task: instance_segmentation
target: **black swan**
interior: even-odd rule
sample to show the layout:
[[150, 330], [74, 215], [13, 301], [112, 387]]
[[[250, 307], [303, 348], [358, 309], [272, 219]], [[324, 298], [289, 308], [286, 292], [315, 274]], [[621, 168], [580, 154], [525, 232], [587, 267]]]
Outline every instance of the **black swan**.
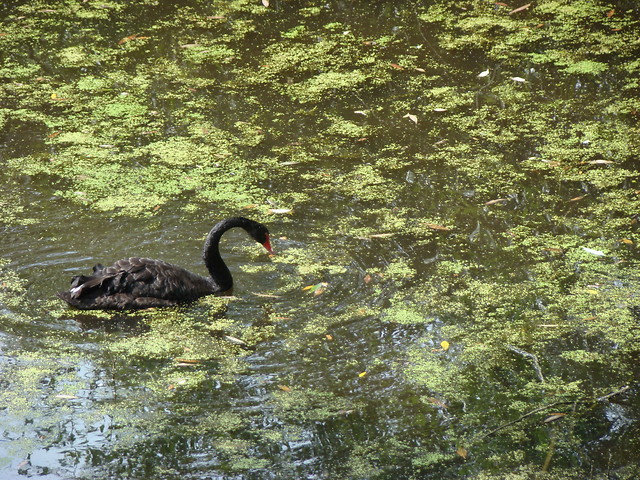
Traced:
[[233, 217], [221, 221], [212, 228], [206, 239], [203, 250], [204, 262], [211, 276], [205, 277], [190, 272], [180, 267], [158, 260], [135, 257], [120, 260], [107, 267], [98, 264], [93, 267], [93, 276], [73, 276], [70, 290], [56, 295], [74, 307], [85, 310], [96, 309], [139, 309], [170, 306], [191, 301], [203, 296], [224, 292], [231, 289], [233, 282], [231, 274], [220, 255], [219, 244], [222, 235], [231, 228], [238, 227], [242, 228], [255, 240], [266, 248], [269, 253], [273, 253], [267, 228], [258, 222], [242, 217]]

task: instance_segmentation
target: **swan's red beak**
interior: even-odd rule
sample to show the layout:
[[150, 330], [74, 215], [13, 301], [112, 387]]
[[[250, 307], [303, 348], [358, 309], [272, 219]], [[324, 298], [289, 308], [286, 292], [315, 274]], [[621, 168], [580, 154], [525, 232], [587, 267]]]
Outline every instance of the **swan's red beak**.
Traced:
[[271, 246], [269, 237], [267, 234], [267, 237], [264, 243], [262, 243], [262, 244], [267, 251], [271, 254], [275, 254]]

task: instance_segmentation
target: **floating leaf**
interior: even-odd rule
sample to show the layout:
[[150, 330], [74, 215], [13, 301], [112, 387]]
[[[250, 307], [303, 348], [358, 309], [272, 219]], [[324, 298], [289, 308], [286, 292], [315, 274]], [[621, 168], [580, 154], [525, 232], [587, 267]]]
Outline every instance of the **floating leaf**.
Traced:
[[468, 452], [464, 447], [458, 447], [458, 450], [457, 448], [456, 453], [460, 456], [465, 459], [467, 458]]
[[361, 378], [367, 375], [367, 372], [365, 371], [362, 372], [357, 375]]
[[480, 79], [481, 78], [488, 76], [490, 74], [490, 70], [488, 69], [484, 71], [477, 75]]
[[585, 198], [587, 196], [585, 195], [581, 195], [583, 196], [578, 196], [570, 199], [568, 202], [574, 202], [579, 201]]
[[184, 358], [175, 358], [174, 361], [179, 364], [186, 365], [194, 365], [202, 363], [201, 360]]
[[269, 7], [270, 3], [270, 1], [268, 0], [262, 0], [262, 3], [264, 7]]
[[408, 118], [416, 124], [418, 123], [418, 119], [416, 115], [408, 113], [402, 117], [404, 118]]
[[510, 15], [516, 13], [520, 12], [529, 8], [529, 7], [533, 4], [529, 3], [515, 9], [509, 12]]
[[275, 214], [286, 214], [291, 212], [292, 211], [291, 209], [283, 208], [275, 208], [273, 209], [269, 209], [269, 212]]
[[598, 160], [593, 160], [586, 163], [593, 164], [597, 164], [595, 165], [602, 164], [611, 164], [615, 163], [614, 161], [601, 159], [596, 159]]
[[625, 238], [624, 238], [620, 240], [622, 243], [629, 245], [634, 245], [634, 242], [632, 240]]
[[63, 399], [67, 399], [71, 400], [72, 399], [77, 399], [81, 397], [79, 397], [74, 395], [64, 394], [59, 394], [54, 396], [54, 398]]
[[593, 255], [598, 256], [604, 256], [607, 255], [603, 252], [599, 250], [595, 250], [587, 247], [581, 247], [584, 251]]
[[232, 336], [226, 335], [222, 337], [227, 341], [234, 344], [239, 345], [245, 346], [248, 344], [247, 343], [240, 339]]
[[277, 387], [283, 391], [287, 392], [291, 392], [292, 390], [289, 386], [280, 384], [282, 385], [277, 385], [279, 386]]
[[118, 41], [118, 45], [121, 45], [130, 41], [138, 38], [139, 36], [139, 34], [133, 34], [126, 37], [125, 37]]
[[326, 340], [331, 341], [333, 340], [333, 336], [329, 334], [326, 334], [325, 336]]
[[544, 423], [549, 423], [557, 420], [567, 415], [566, 413], [551, 413], [544, 421]]
[[440, 400], [433, 397], [427, 397], [427, 400], [433, 404], [443, 408], [447, 409], [448, 407], [445, 403]]
[[519, 77], [515, 76], [517, 77], [510, 77], [511, 80], [517, 82], [522, 83], [526, 83], [526, 79], [522, 78], [523, 77]]
[[358, 114], [366, 116], [367, 114], [366, 112], [361, 110], [354, 111], [355, 114]]
[[371, 282], [372, 278], [370, 274], [366, 274], [363, 279], [363, 280], [365, 284], [369, 284]]
[[304, 291], [309, 291], [309, 292], [314, 294], [314, 296], [317, 296], [321, 294], [325, 291], [328, 286], [328, 282], [320, 282], [320, 283], [313, 285], [306, 286], [301, 289]]
[[396, 69], [403, 70], [404, 70], [404, 67], [401, 66], [395, 63], [390, 63], [391, 66]]
[[451, 229], [447, 227], [441, 225], [429, 223], [423, 223], [423, 225], [433, 230], [444, 231], [450, 231]]
[[267, 298], [281, 298], [281, 295], [267, 294], [255, 292], [251, 292], [251, 294], [258, 297]]
[[419, 72], [422, 73], [426, 73], [426, 70], [425, 69], [416, 67], [414, 70]]
[[505, 198], [498, 198], [500, 199], [496, 199], [488, 201], [483, 204], [486, 206], [488, 206], [500, 203], [506, 202], [509, 200]]
[[371, 238], [385, 238], [390, 237], [396, 235], [393, 233], [382, 233], [378, 234], [372, 234], [368, 236]]
[[434, 108], [433, 111], [436, 112], [444, 112], [448, 110], [445, 108]]
[[440, 344], [443, 350], [446, 351], [449, 349], [450, 345], [448, 341], [442, 341], [441, 344]]

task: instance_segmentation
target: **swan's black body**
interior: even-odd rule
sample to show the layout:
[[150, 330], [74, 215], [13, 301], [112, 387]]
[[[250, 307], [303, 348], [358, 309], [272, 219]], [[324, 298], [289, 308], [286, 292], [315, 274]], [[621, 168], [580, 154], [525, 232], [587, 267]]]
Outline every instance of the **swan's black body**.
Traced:
[[232, 288], [233, 282], [231, 275], [219, 252], [219, 244], [222, 234], [231, 228], [240, 227], [247, 231], [251, 237], [272, 253], [267, 227], [257, 222], [241, 217], [234, 217], [222, 221], [215, 225], [206, 238], [203, 253], [204, 262], [211, 276], [205, 277], [190, 272], [180, 267], [158, 260], [135, 257], [120, 260], [107, 267], [98, 264], [93, 269], [93, 275], [73, 277], [70, 290], [56, 295], [77, 309], [115, 309], [119, 310], [169, 306], [192, 301], [206, 295], [226, 292]]

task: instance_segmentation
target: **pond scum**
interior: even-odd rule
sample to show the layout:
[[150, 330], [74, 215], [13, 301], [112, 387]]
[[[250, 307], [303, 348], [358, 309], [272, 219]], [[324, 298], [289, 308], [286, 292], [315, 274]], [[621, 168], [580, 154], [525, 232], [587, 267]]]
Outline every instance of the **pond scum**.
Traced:
[[[88, 331], [68, 326], [73, 315], [48, 293], [28, 288], [32, 280], [3, 260], [0, 284], [2, 351], [0, 405], [6, 430], [0, 465], [5, 473], [98, 479], [106, 473], [124, 478], [306, 478], [632, 479], [640, 477], [639, 378], [640, 284], [638, 270], [640, 47], [638, 40], [640, 10], [634, 1], [543, 0], [529, 4], [483, 1], [382, 2], [242, 1], [125, 2], [21, 1], [0, 7], [0, 111], [3, 196], [0, 200], [2, 229], [26, 233], [48, 215], [123, 217], [157, 218], [170, 209], [198, 219], [240, 213], [278, 226], [284, 248], [271, 262], [243, 268], [278, 280], [258, 304], [228, 299], [205, 299], [191, 307], [97, 317]], [[58, 451], [57, 466], [38, 467], [34, 451]], [[252, 304], [252, 321], [237, 322], [225, 312]], [[277, 368], [262, 372], [253, 361], [275, 355]]]

